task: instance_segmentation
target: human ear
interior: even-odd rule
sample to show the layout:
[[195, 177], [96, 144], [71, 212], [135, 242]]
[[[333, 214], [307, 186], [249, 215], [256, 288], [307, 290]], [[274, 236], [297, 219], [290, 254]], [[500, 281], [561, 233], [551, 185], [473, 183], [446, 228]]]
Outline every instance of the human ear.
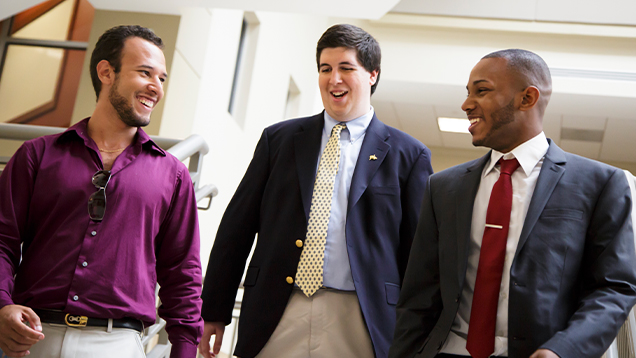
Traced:
[[379, 70], [376, 69], [370, 73], [370, 82], [369, 82], [372, 87], [375, 83], [376, 83], [379, 71]]
[[540, 91], [534, 86], [529, 86], [522, 92], [523, 96], [521, 101], [520, 110], [524, 111], [532, 108], [538, 103], [540, 96]]
[[114, 69], [107, 60], [101, 60], [96, 67], [98, 77], [103, 85], [109, 85], [113, 83], [115, 75]]

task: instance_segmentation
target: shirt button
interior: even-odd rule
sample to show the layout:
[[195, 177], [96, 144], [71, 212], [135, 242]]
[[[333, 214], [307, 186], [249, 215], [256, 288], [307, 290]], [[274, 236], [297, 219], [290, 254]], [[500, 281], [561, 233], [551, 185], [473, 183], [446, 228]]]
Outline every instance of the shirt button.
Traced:
[[94, 236], [98, 233], [96, 231], [92, 231], [91, 234], [93, 236]]
[[299, 239], [300, 240], [296, 240], [296, 246], [300, 248], [303, 246], [303, 241]]
[[87, 267], [88, 265], [88, 264], [85, 260], [82, 264], [83, 267]]
[[290, 276], [289, 276], [286, 278], [286, 282], [289, 284], [293, 284], [294, 281], [292, 277]]
[[79, 300], [79, 296], [78, 295], [74, 295], [73, 298], [74, 301], [78, 301]]

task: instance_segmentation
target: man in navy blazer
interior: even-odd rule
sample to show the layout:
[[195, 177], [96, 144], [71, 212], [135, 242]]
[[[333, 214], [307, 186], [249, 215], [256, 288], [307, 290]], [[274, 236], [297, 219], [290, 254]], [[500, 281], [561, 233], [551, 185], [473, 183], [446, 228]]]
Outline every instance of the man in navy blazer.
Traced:
[[[397, 310], [397, 325], [389, 357], [477, 357], [475, 346], [489, 348], [481, 356], [586, 358], [601, 356], [611, 343], [635, 301], [636, 263], [631, 216], [632, 201], [626, 177], [619, 169], [565, 152], [542, 134], [542, 118], [551, 93], [551, 79], [547, 65], [537, 54], [523, 50], [503, 50], [485, 56], [473, 69], [467, 86], [468, 96], [461, 108], [468, 114], [474, 145], [490, 147], [491, 151], [482, 158], [445, 170], [430, 177], [424, 197], [418, 226]], [[486, 223], [486, 210], [494, 183], [499, 179], [499, 159], [519, 161], [520, 166], [512, 175], [512, 206], [500, 287], [493, 297], [497, 307], [492, 341], [483, 339], [466, 348], [472, 334], [481, 335], [478, 324], [471, 325], [484, 311], [484, 304], [475, 305], [476, 279], [482, 267], [480, 256], [486, 228], [497, 229], [494, 225]]]
[[[375, 115], [369, 99], [377, 85], [380, 73], [380, 48], [374, 38], [360, 28], [349, 25], [334, 25], [323, 34], [317, 45], [317, 61], [321, 94], [325, 111], [317, 115], [280, 122], [265, 129], [244, 177], [225, 212], [211, 253], [204, 285], [202, 315], [205, 321], [205, 332], [199, 349], [204, 358], [219, 353], [225, 325], [231, 322], [236, 293], [256, 234], [258, 239], [246, 273], [235, 355], [242, 357], [321, 357], [387, 357], [395, 323], [395, 310], [417, 220], [426, 181], [432, 172], [429, 149], [410, 136], [381, 122]], [[347, 124], [340, 137], [341, 150], [339, 171], [336, 177], [326, 242], [323, 287], [309, 298], [296, 285], [296, 275], [306, 236], [318, 164], [333, 127], [338, 123]], [[211, 335], [216, 335], [212, 351], [209, 344]]]

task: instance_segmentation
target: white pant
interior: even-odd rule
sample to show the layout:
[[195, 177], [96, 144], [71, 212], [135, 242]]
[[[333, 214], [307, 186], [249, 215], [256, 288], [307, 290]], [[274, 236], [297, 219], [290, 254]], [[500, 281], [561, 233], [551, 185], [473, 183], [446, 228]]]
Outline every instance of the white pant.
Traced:
[[91, 327], [75, 328], [59, 325], [42, 323], [45, 339], [31, 347], [29, 357], [40, 358], [140, 358], [146, 358], [142, 345], [139, 332], [130, 329], [114, 328], [110, 333], [106, 327]]
[[339, 357], [356, 358], [374, 358], [373, 346], [359, 306], [358, 298], [355, 292], [348, 292], [329, 289], [320, 289], [310, 298], [306, 297], [300, 289], [294, 289], [282, 317], [273, 334], [256, 358], [280, 358], [284, 357], [305, 358], [335, 358]]

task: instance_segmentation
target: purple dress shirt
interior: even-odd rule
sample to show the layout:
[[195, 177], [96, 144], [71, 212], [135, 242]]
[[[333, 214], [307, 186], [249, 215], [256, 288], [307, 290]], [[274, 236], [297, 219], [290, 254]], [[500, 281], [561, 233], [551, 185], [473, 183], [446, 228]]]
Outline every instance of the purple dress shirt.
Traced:
[[196, 202], [192, 182], [185, 165], [156, 145], [143, 130], [139, 129], [133, 144], [124, 150], [114, 162], [111, 178], [106, 189], [107, 204], [103, 221], [95, 222], [88, 217], [88, 197], [97, 190], [91, 182], [92, 175], [103, 168], [97, 145], [87, 134], [88, 117], [60, 134], [42, 137], [25, 142], [10, 160], [0, 178], [0, 308], [13, 303], [40, 309], [53, 309], [90, 317], [119, 319], [125, 317], [139, 319], [147, 326], [155, 322], [155, 289], [157, 281], [161, 287], [159, 315], [167, 321], [166, 329], [173, 345], [171, 357], [195, 357], [197, 345], [202, 334], [203, 322], [200, 316], [202, 287], [199, 235]]

